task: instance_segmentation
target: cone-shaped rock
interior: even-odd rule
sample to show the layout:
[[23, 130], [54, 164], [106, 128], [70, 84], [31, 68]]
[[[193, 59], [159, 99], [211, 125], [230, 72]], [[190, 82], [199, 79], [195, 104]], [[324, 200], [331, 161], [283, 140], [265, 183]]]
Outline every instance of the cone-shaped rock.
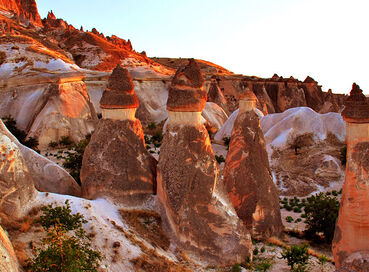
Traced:
[[365, 96], [355, 83], [349, 97], [346, 101], [344, 110], [341, 114], [346, 122], [347, 162], [339, 215], [336, 225], [334, 238], [332, 244], [333, 253], [337, 270], [344, 267], [351, 271], [368, 271], [369, 267], [369, 173], [369, 106]]
[[112, 109], [124, 109], [137, 108], [139, 104], [137, 97], [134, 91], [134, 85], [132, 80], [127, 69], [123, 68], [118, 64], [114, 70], [109, 78], [107, 89], [103, 93], [100, 103], [101, 108]]
[[[158, 164], [158, 196], [163, 208], [163, 220], [168, 231], [181, 250], [205, 262], [219, 265], [239, 262], [251, 256], [250, 250], [251, 246], [249, 233], [237, 216], [224, 190], [219, 181], [219, 171], [207, 131], [198, 120], [191, 124], [187, 120], [192, 118], [192, 114], [201, 111], [206, 101], [206, 96], [202, 87], [202, 83], [197, 82], [202, 77], [196, 64], [192, 62], [187, 67], [179, 69], [172, 83], [172, 87], [177, 87], [180, 82], [181, 89], [176, 92], [169, 92], [168, 102], [171, 101], [171, 106], [168, 105], [170, 120], [167, 126], [167, 132], [164, 137]], [[171, 115], [170, 110], [190, 110], [195, 112], [182, 112], [181, 119], [176, 115]], [[186, 96], [181, 94], [181, 102], [176, 105], [174, 96], [180, 92], [187, 92]], [[186, 75], [185, 79], [176, 78], [181, 74]], [[195, 85], [197, 92], [191, 91]], [[191, 74], [188, 71], [197, 71]]]
[[207, 94], [208, 102], [212, 102], [218, 104], [228, 115], [227, 102], [216, 80], [214, 79], [213, 78], [210, 84], [209, 90]]
[[201, 73], [199, 66], [195, 60], [191, 59], [189, 64], [187, 66], [181, 67], [178, 69], [172, 80], [172, 83], [169, 91], [167, 103], [167, 110], [175, 112], [200, 112], [204, 109], [207, 99], [206, 92], [203, 91], [204, 79]]
[[102, 107], [103, 117], [99, 122], [97, 127], [84, 153], [81, 174], [82, 192], [85, 198], [94, 199], [100, 197], [106, 197], [112, 199], [113, 201], [125, 203], [129, 205], [140, 205], [149, 197], [155, 193], [156, 179], [156, 161], [145, 148], [144, 136], [142, 126], [139, 120], [134, 117], [135, 112], [138, 105], [137, 97], [134, 92], [133, 83], [127, 70], [117, 66], [109, 79], [108, 87], [103, 96], [100, 102]]
[[255, 108], [257, 98], [250, 90], [240, 95], [240, 109], [232, 131], [231, 140], [224, 170], [224, 182], [230, 198], [239, 217], [242, 219], [253, 236], [261, 238], [266, 238], [272, 236], [279, 236], [283, 229], [279, 205], [279, 198], [278, 191], [272, 180], [264, 138], [260, 125], [259, 118], [253, 109]]

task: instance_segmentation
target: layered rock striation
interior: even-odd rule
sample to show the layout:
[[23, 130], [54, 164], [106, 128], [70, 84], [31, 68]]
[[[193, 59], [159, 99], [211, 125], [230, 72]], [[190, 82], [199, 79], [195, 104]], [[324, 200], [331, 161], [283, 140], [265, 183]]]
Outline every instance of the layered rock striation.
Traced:
[[271, 236], [280, 236], [282, 232], [283, 228], [279, 206], [279, 196], [278, 191], [272, 179], [264, 137], [260, 125], [260, 119], [254, 111], [257, 100], [256, 96], [248, 89], [240, 95], [240, 106], [238, 115], [233, 127], [229, 149], [225, 164], [224, 173], [224, 183], [230, 199], [238, 215], [243, 221], [253, 236], [261, 238], [267, 238]]
[[167, 127], [167, 132], [164, 137], [158, 164], [158, 197], [163, 208], [163, 218], [166, 227], [177, 245], [188, 254], [202, 261], [215, 264], [226, 264], [239, 262], [250, 256], [251, 242], [249, 233], [237, 216], [220, 182], [219, 169], [211, 145], [207, 131], [200, 121], [201, 114], [206, 102], [206, 94], [203, 88], [204, 81], [197, 63], [193, 60], [185, 67], [179, 68], [173, 80], [169, 93], [167, 109], [170, 118]]
[[133, 83], [128, 71], [118, 65], [114, 70], [109, 79], [108, 87], [104, 92], [100, 102], [102, 110], [102, 120], [100, 120], [88, 146], [87, 146], [84, 154], [81, 172], [82, 193], [84, 197], [91, 199], [102, 197], [109, 198], [116, 202], [125, 203], [132, 205], [140, 205], [149, 197], [155, 193], [156, 179], [156, 161], [145, 148], [145, 144], [142, 126], [139, 120], [135, 118], [135, 112], [138, 105], [138, 101], [133, 89]]
[[335, 231], [332, 247], [336, 268], [346, 268], [350, 270], [361, 272], [368, 271], [369, 265], [369, 247], [368, 243], [369, 235], [369, 220], [368, 216], [369, 212], [369, 116], [369, 104], [365, 96], [359, 86], [354, 83], [349, 97], [346, 101], [342, 116], [346, 123], [347, 163], [346, 168], [345, 181], [342, 194], [340, 209]]

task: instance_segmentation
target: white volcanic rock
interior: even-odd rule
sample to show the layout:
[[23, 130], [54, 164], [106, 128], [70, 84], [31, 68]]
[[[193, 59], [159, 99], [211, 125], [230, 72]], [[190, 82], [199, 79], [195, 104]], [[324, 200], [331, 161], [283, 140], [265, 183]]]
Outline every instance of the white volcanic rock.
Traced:
[[328, 134], [332, 134], [336, 136], [339, 141], [344, 141], [345, 137], [345, 123], [339, 113], [332, 113], [320, 114], [307, 107], [299, 107], [297, 108], [292, 108], [282, 113], [270, 114], [261, 119], [261, 125], [268, 148], [268, 153], [270, 154], [272, 146], [274, 148], [281, 149], [286, 148], [291, 141], [298, 136], [308, 133], [312, 133], [315, 141], [322, 141], [327, 138]]
[[219, 106], [215, 103], [211, 102], [207, 102], [204, 109], [202, 113], [202, 118], [203, 116], [206, 121], [205, 125], [207, 128], [211, 128], [211, 130], [218, 131], [223, 125], [228, 118], [228, 116], [224, 110]]
[[[234, 123], [238, 115], [239, 109], [238, 109], [234, 111], [224, 123], [223, 125], [214, 136], [214, 141], [217, 143], [222, 144], [223, 142], [223, 138], [226, 137], [231, 137], [231, 134], [233, 129]], [[254, 110], [255, 112], [259, 117], [260, 118], [262, 118], [264, 115], [259, 109], [255, 108]]]
[[23, 145], [10, 133], [1, 120], [0, 121], [0, 132], [8, 137], [21, 151], [26, 164], [30, 173], [33, 178], [36, 189], [40, 191], [49, 192], [79, 196], [81, 193], [81, 188], [65, 169], [61, 167], [55, 163], [44, 157], [33, 150]]

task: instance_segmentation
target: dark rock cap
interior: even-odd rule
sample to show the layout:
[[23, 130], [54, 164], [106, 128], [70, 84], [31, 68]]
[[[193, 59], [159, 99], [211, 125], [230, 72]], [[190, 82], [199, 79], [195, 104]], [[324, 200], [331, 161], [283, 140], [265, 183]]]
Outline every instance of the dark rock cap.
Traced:
[[317, 83], [312, 77], [308, 76], [307, 76], [303, 83]]
[[364, 123], [369, 122], [369, 104], [366, 97], [362, 92], [362, 91], [359, 86], [355, 83], [353, 83], [351, 93], [350, 91], [350, 96], [346, 99], [345, 104], [344, 102], [345, 107], [341, 114], [344, 119], [349, 122], [355, 122]]
[[100, 103], [101, 108], [112, 109], [124, 109], [137, 108], [139, 104], [137, 97], [134, 91], [134, 85], [129, 73], [127, 69], [123, 68], [118, 64], [114, 70], [109, 78], [108, 85], [106, 89], [103, 93]]
[[241, 93], [240, 94], [239, 99], [242, 100], [253, 101], [257, 101], [257, 98], [253, 91], [247, 90]]
[[206, 92], [203, 87], [204, 83], [204, 79], [201, 73], [201, 71], [197, 63], [194, 59], [191, 59], [188, 65], [183, 67], [178, 68], [178, 69], [172, 80], [171, 86], [169, 90], [168, 98], [167, 103], [167, 110], [181, 112], [179, 111], [188, 112], [201, 112], [204, 108], [207, 100], [207, 96]]

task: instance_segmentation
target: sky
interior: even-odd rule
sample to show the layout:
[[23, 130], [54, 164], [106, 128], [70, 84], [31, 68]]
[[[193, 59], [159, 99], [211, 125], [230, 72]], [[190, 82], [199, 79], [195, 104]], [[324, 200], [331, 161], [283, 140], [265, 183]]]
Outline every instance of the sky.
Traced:
[[113, 34], [130, 41], [137, 52], [145, 51], [149, 57], [170, 57], [195, 58], [210, 61], [238, 74], [263, 77], [272, 77], [274, 73], [284, 77], [292, 76], [303, 81], [308, 74], [321, 84], [324, 92], [331, 88], [334, 93], [349, 93], [353, 82], [358, 83], [365, 94], [369, 94], [369, 15], [369, 0], [206, 0], [65, 0], [61, 1], [49, 0], [36, 0], [41, 18], [46, 17], [49, 10], [53, 10], [57, 18], [62, 18], [77, 28], [83, 26], [85, 30], [90, 30], [94, 27], [108, 37]]

